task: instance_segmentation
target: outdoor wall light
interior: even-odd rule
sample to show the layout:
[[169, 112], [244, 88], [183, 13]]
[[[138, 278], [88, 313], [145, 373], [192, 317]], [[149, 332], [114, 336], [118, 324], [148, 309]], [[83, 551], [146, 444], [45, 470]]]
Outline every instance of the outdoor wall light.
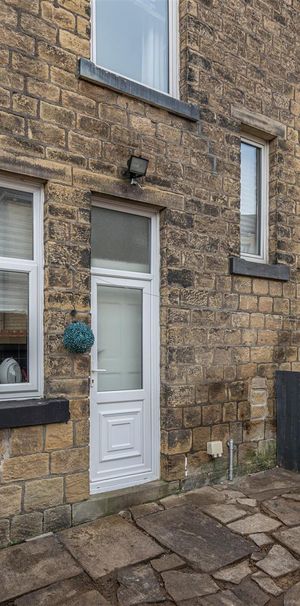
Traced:
[[134, 156], [132, 155], [129, 159], [127, 163], [127, 168], [124, 173], [124, 176], [130, 179], [132, 185], [138, 185], [137, 179], [145, 176], [147, 171], [149, 160], [141, 157]]

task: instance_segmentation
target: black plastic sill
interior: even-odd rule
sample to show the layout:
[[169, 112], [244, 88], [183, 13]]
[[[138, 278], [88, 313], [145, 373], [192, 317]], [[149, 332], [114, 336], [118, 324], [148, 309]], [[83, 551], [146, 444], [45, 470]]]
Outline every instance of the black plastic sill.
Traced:
[[145, 102], [156, 107], [162, 108], [174, 114], [194, 122], [198, 121], [200, 117], [199, 110], [197, 106], [187, 103], [163, 93], [150, 88], [113, 73], [95, 65], [92, 61], [84, 58], [79, 59], [79, 77], [95, 84], [101, 85], [116, 91]]
[[286, 265], [282, 264], [274, 264], [274, 265], [255, 262], [245, 260], [238, 257], [230, 257], [230, 273], [232, 274], [241, 275], [260, 278], [271, 279], [281, 281], [288, 281], [290, 278], [290, 267]]
[[63, 423], [68, 421], [70, 417], [69, 408], [69, 400], [63, 399], [27, 399], [22, 400], [0, 401], [0, 428], [11, 428], [56, 423]]

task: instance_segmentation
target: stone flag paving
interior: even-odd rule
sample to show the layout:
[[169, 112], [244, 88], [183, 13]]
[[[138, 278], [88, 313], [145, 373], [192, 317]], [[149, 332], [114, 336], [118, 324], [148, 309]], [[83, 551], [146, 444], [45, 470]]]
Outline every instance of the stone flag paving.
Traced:
[[300, 475], [277, 469], [246, 477], [229, 485], [205, 487], [180, 495], [168, 497], [158, 502], [133, 507], [125, 512], [5, 549], [0, 552], [0, 606], [172, 606], [300, 606]]

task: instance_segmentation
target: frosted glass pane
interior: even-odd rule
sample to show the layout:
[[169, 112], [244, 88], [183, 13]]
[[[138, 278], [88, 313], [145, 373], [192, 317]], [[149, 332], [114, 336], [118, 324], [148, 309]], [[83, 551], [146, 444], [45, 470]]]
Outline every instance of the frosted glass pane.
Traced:
[[168, 63], [169, 48], [168, 29], [168, 0], [96, 0], [95, 4], [96, 34], [96, 63], [102, 67], [161, 91], [169, 92]]
[[31, 193], [23, 192], [4, 187], [0, 187], [0, 256], [23, 259], [33, 259], [33, 197]]
[[29, 289], [29, 277], [26, 273], [7, 271], [0, 271], [0, 384], [28, 382], [29, 378], [28, 357], [28, 311]]
[[241, 217], [241, 252], [256, 255], [260, 255], [260, 229], [261, 195], [261, 149], [253, 145], [242, 142], [241, 147], [241, 203], [240, 207]]
[[142, 389], [142, 291], [138, 289], [104, 286], [97, 286], [98, 302], [97, 357], [98, 369], [102, 369], [98, 376], [98, 391], [114, 391]]
[[150, 235], [151, 223], [150, 218], [127, 213], [96, 207], [92, 207], [92, 266], [97, 267], [129, 271], [150, 273]]

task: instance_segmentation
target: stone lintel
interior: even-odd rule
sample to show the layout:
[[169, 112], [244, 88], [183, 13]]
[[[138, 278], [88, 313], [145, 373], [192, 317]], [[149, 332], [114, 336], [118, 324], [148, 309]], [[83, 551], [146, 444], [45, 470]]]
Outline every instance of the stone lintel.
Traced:
[[276, 137], [286, 139], [286, 126], [279, 122], [262, 114], [256, 113], [248, 110], [242, 107], [238, 107], [232, 106], [231, 113], [234, 118], [239, 121], [242, 126], [243, 130], [255, 135], [255, 134], [267, 140], [271, 140]]

